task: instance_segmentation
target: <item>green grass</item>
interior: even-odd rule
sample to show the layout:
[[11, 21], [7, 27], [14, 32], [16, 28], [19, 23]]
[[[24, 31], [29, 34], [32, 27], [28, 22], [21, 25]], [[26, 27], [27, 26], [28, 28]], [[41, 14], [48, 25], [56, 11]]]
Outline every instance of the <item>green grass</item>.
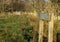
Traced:
[[2, 26], [3, 24], [4, 27], [9, 26], [15, 26], [19, 25], [19, 16], [9, 16], [11, 17], [6, 16], [2, 16], [1, 18], [0, 16], [0, 26]]
[[19, 28], [19, 16], [14, 15], [16, 16], [10, 16], [6, 15], [4, 16], [0, 16], [0, 34], [2, 34], [2, 33], [10, 31], [10, 32], [14, 30], [18, 30], [16, 29]]

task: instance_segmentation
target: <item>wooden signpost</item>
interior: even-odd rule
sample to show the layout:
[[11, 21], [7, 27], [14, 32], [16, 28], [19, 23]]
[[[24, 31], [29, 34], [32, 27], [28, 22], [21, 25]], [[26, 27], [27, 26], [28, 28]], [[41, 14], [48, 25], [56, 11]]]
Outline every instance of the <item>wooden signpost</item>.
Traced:
[[42, 14], [44, 13], [40, 14], [40, 18], [39, 25], [39, 41], [37, 42], [43, 42], [43, 35], [44, 25], [44, 21], [48, 21], [49, 25], [48, 23], [48, 42], [53, 42], [53, 31], [54, 19], [54, 13], [49, 13], [52, 15], [46, 14]]
[[39, 14], [40, 19], [39, 24], [39, 38], [38, 42], [43, 42], [43, 37], [44, 25], [44, 21], [50, 21], [50, 15], [47, 13], [42, 12], [42, 13]]

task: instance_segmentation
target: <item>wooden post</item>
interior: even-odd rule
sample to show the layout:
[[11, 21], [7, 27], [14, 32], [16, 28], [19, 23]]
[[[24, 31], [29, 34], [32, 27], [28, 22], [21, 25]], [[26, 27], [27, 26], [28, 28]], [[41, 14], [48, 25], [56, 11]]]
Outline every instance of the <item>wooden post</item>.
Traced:
[[51, 19], [49, 23], [48, 34], [48, 42], [53, 42], [53, 33], [54, 21], [54, 13], [50, 13], [51, 15]]
[[45, 21], [41, 20], [39, 22], [39, 38], [38, 42], [43, 42], [43, 32], [44, 22]]

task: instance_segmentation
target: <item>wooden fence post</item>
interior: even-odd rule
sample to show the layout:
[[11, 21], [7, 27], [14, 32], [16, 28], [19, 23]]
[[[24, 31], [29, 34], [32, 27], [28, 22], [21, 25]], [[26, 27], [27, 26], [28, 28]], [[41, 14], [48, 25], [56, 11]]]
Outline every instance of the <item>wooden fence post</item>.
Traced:
[[54, 13], [50, 13], [51, 15], [51, 19], [49, 23], [48, 32], [48, 42], [53, 42], [53, 33], [54, 21]]
[[39, 38], [38, 42], [43, 42], [43, 34], [44, 22], [45, 21], [41, 20], [39, 22]]

